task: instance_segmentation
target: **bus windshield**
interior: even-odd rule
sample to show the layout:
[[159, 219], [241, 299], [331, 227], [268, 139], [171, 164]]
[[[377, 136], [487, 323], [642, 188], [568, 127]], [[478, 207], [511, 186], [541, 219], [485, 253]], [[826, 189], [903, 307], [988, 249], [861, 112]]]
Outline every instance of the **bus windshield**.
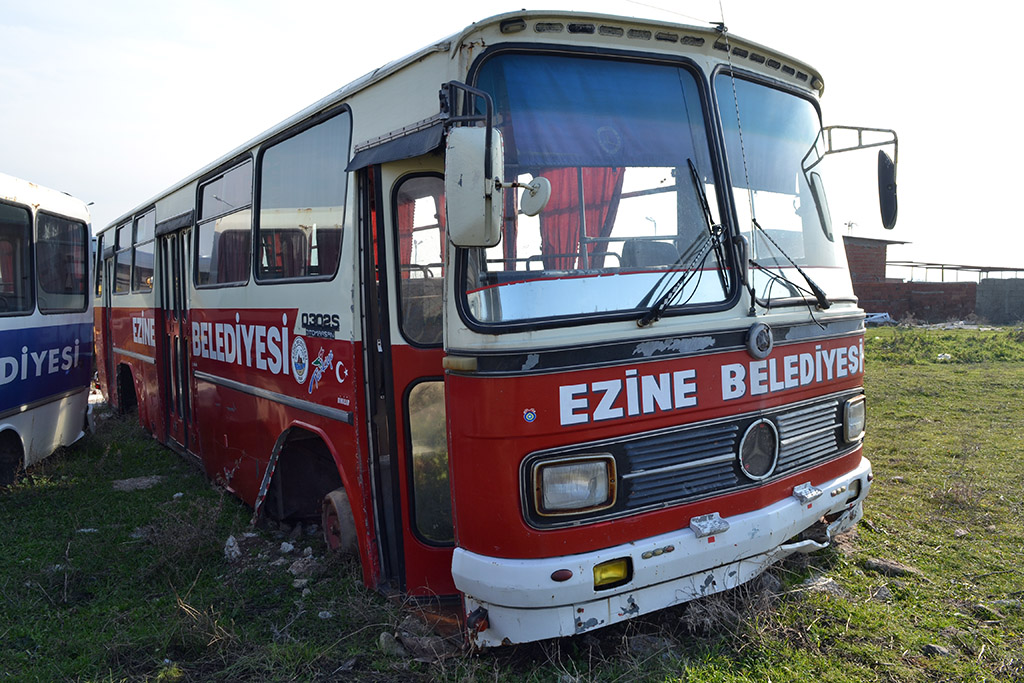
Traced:
[[649, 62], [615, 61], [597, 58], [505, 53], [488, 60], [478, 74], [477, 85], [492, 95], [505, 150], [504, 179], [525, 182], [542, 175], [552, 183], [552, 197], [538, 217], [527, 217], [519, 211], [520, 193], [507, 192], [501, 244], [488, 250], [469, 250], [463, 260], [464, 311], [479, 324], [499, 324], [606, 314], [643, 313], [683, 279], [666, 305], [668, 311], [722, 306], [735, 289], [719, 228], [720, 215], [700, 91], [695, 75], [685, 67]]
[[854, 299], [842, 242], [832, 231], [822, 180], [815, 171], [806, 176], [800, 163], [814, 143], [820, 128], [819, 112], [810, 100], [725, 73], [716, 77], [715, 88], [717, 103], [723, 124], [726, 149], [739, 225], [750, 246], [750, 278], [759, 299], [773, 301], [795, 297], [813, 299], [811, 289], [797, 267], [816, 282], [830, 301]]

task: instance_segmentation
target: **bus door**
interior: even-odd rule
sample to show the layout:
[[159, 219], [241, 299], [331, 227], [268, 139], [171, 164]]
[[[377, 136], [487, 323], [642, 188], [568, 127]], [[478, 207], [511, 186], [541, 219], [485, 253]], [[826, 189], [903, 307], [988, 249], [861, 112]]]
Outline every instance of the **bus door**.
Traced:
[[160, 255], [160, 317], [162, 350], [160, 357], [164, 407], [169, 439], [188, 451], [194, 441], [190, 436], [192, 402], [190, 388], [187, 289], [187, 251], [191, 229], [185, 229], [159, 236], [158, 251]]
[[448, 472], [444, 390], [442, 365], [443, 201], [443, 175], [411, 162], [400, 162], [372, 168], [373, 208], [366, 224], [364, 270], [367, 287], [366, 343], [370, 386], [371, 438], [376, 435], [378, 509], [383, 523], [379, 524], [386, 574], [399, 582], [399, 588], [411, 596], [443, 596], [457, 593], [450, 573], [454, 540]]

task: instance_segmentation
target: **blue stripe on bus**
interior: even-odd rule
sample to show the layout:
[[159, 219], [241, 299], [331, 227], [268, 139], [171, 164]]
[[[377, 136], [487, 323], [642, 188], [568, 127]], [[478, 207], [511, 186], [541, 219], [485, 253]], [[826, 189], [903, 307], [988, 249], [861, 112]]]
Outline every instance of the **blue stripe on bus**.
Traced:
[[0, 330], [0, 413], [74, 389], [87, 387], [92, 373], [93, 348], [92, 327], [89, 322], [64, 325], [12, 330]]

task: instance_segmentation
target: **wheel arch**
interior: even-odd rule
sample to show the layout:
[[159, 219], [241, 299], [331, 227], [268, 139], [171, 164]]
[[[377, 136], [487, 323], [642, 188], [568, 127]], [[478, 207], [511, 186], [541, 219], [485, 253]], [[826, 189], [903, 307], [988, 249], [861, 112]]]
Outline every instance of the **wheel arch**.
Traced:
[[[347, 492], [350, 511], [356, 532], [356, 537], [365, 583], [372, 585], [376, 572], [372, 515], [361, 503], [365, 498], [358, 473], [350, 469], [358, 466], [354, 460], [349, 464], [338, 450], [335, 442], [321, 427], [295, 419], [284, 429], [275, 441], [261, 487], [254, 505], [254, 520], [263, 515], [276, 519], [321, 519], [322, 503], [327, 495], [340, 488]], [[318, 481], [316, 474], [325, 475], [328, 461], [332, 476]]]
[[125, 414], [129, 413], [137, 409], [139, 404], [137, 380], [130, 364], [125, 362], [119, 362], [116, 367], [115, 374], [116, 379], [115, 381], [117, 401], [116, 407], [120, 413]]

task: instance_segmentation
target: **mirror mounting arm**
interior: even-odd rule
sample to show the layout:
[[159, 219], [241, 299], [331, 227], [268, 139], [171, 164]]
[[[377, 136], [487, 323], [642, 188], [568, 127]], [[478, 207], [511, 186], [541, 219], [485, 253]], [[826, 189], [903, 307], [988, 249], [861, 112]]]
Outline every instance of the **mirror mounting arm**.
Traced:
[[[443, 85], [439, 94], [440, 100], [441, 115], [447, 129], [459, 125], [474, 125], [483, 121], [485, 129], [485, 146], [484, 173], [486, 178], [494, 177], [493, 171], [492, 144], [492, 130], [494, 114], [494, 104], [490, 94], [461, 82], [452, 80]], [[472, 98], [479, 98], [483, 100], [485, 105], [485, 114], [476, 114], [471, 106]], [[459, 91], [463, 93], [460, 107]]]
[[[829, 155], [870, 148], [893, 146], [893, 155], [892, 159], [880, 148], [878, 155], [878, 179], [879, 203], [883, 228], [891, 229], [895, 226], [897, 215], [896, 171], [898, 162], [898, 138], [894, 130], [874, 128], [843, 126], [829, 126], [821, 128], [815, 140], [801, 162], [802, 170], [809, 185], [814, 189], [811, 170]], [[856, 134], [856, 142], [851, 144], [841, 144], [834, 139], [836, 134]]]

